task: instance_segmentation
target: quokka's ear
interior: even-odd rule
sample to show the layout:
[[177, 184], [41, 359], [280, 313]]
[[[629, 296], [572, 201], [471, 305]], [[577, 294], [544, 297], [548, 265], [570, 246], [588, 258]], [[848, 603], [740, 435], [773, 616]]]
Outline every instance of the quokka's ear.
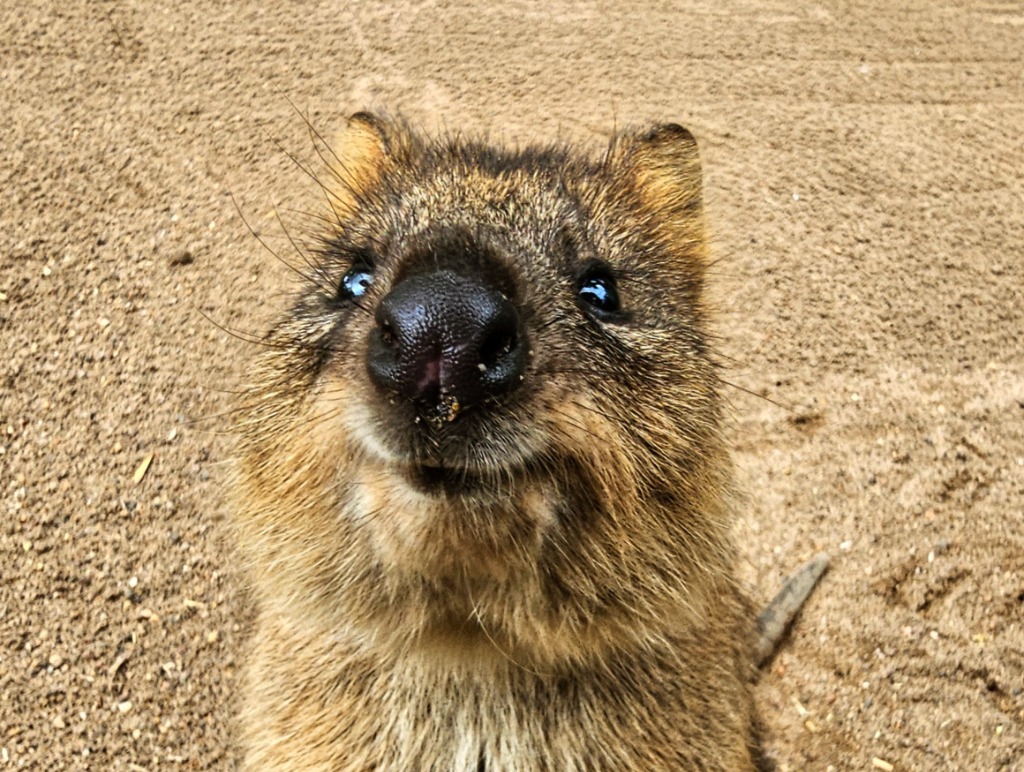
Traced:
[[354, 213], [367, 191], [379, 182], [389, 164], [399, 128], [371, 113], [359, 112], [350, 116], [346, 127], [332, 147], [327, 160], [333, 174], [332, 184], [327, 185], [330, 200], [337, 216], [344, 221]]
[[669, 243], [684, 248], [703, 245], [704, 237], [702, 179], [701, 165], [696, 140], [688, 130], [676, 124], [662, 124], [634, 135], [623, 142], [624, 163], [632, 175], [643, 207], [651, 217], [651, 221]]

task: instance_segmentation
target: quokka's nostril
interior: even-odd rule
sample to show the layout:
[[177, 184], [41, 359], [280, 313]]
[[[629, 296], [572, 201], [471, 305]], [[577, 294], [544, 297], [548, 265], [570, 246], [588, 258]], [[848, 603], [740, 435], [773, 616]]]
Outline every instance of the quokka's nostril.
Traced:
[[491, 333], [485, 340], [481, 347], [479, 364], [481, 370], [489, 369], [498, 363], [515, 349], [517, 342], [516, 330], [511, 330], [498, 330]]

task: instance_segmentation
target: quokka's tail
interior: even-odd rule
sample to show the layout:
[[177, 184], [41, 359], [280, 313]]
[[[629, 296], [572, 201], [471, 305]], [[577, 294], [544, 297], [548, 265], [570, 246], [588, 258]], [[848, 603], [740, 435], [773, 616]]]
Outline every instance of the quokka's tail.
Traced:
[[765, 665], [773, 656], [796, 616], [828, 567], [830, 559], [827, 553], [819, 553], [785, 581], [783, 587], [776, 595], [757, 619], [757, 628], [758, 638], [755, 650], [755, 662], [758, 667]]

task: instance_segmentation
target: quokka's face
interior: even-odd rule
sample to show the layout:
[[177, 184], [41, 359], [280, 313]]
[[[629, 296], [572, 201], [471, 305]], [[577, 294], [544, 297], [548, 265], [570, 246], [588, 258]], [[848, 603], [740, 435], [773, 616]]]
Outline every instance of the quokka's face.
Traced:
[[665, 608], [708, 602], [693, 594], [717, 558], [725, 555], [723, 493], [728, 466], [720, 443], [716, 372], [706, 347], [700, 296], [705, 260], [699, 165], [692, 136], [674, 125], [615, 138], [604, 156], [592, 161], [561, 150], [499, 151], [459, 139], [430, 142], [401, 127], [362, 114], [353, 118], [324, 181], [332, 205], [320, 249], [310, 257], [310, 279], [296, 306], [269, 335], [242, 418], [236, 522], [239, 538], [267, 596], [333, 627], [363, 628], [373, 640], [473, 640], [541, 662], [580, 654], [589, 635], [595, 652], [624, 635], [642, 635], [644, 614], [655, 624]]
[[[608, 452], [639, 459], [647, 453], [675, 453], [709, 409], [708, 374], [699, 302], [703, 264], [699, 172], [691, 137], [674, 126], [617, 142], [601, 162], [576, 159], [561, 151], [500, 152], [467, 142], [429, 144], [401, 128], [361, 114], [352, 120], [327, 181], [333, 209], [312, 282], [299, 307], [308, 366], [316, 371], [319, 415], [330, 415], [337, 439], [379, 477], [423, 496], [484, 499], [508, 496], [529, 481], [564, 474], [569, 463], [588, 463]], [[671, 448], [661, 447], [667, 434], [675, 433]]]

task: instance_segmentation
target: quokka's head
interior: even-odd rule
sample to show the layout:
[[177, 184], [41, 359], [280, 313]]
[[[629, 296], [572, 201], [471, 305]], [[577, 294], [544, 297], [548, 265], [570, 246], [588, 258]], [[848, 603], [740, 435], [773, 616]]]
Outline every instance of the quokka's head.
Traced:
[[398, 628], [412, 638], [482, 629], [490, 641], [519, 650], [526, 635], [551, 654], [560, 635], [601, 638], [605, 629], [658, 615], [663, 605], [699, 605], [700, 575], [724, 553], [722, 493], [727, 478], [718, 430], [717, 378], [708, 350], [701, 298], [706, 259], [698, 154], [691, 134], [675, 124], [618, 135], [599, 159], [560, 148], [501, 150], [460, 137], [428, 141], [400, 123], [357, 113], [329, 158], [327, 226], [299, 302], [268, 336], [243, 423], [237, 526], [269, 596], [315, 610], [340, 609], [349, 625]]

